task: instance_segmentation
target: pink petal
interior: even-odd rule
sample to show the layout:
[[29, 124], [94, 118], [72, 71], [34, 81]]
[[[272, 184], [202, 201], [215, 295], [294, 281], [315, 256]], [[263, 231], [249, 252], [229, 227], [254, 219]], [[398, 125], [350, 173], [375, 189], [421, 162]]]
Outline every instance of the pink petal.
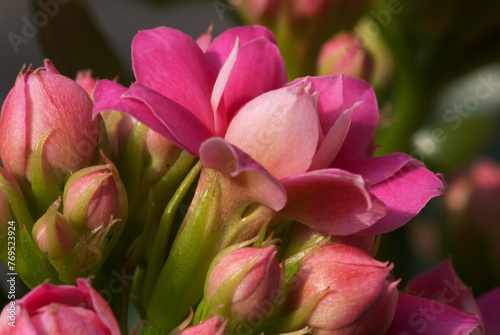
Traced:
[[256, 97], [266, 92], [280, 88], [286, 83], [287, 77], [285, 65], [277, 46], [264, 37], [260, 37], [256, 39], [241, 45], [238, 51], [238, 56], [224, 91], [224, 99], [226, 108], [227, 120], [231, 120], [236, 112], [246, 103]]
[[393, 153], [386, 156], [362, 159], [338, 164], [338, 167], [362, 176], [371, 184], [370, 192], [383, 202], [387, 208], [387, 215], [374, 225], [359, 234], [382, 234], [393, 230], [403, 225], [418, 213], [430, 199], [443, 194], [445, 186], [441, 177], [426, 169], [423, 163], [405, 154], [399, 153]]
[[322, 141], [314, 158], [309, 170], [315, 170], [329, 167], [332, 163], [340, 150], [344, 142], [350, 126], [353, 115], [360, 103], [356, 103], [352, 108], [348, 109], [341, 114], [340, 115], [333, 126], [329, 130], [326, 136]]
[[117, 322], [113, 313], [111, 309], [105, 300], [101, 296], [101, 295], [90, 286], [90, 279], [76, 278], [78, 288], [84, 295], [86, 299], [87, 308], [91, 308], [99, 318], [106, 326], [112, 335], [120, 335], [120, 330]]
[[40, 308], [51, 303], [54, 303], [70, 305], [79, 305], [84, 303], [85, 298], [81, 291], [76, 286], [64, 285], [58, 286], [44, 283], [44, 284], [38, 286], [23, 297], [23, 304], [29, 313], [33, 313]]
[[424, 298], [433, 299], [463, 311], [475, 314], [479, 314], [479, 309], [476, 303], [470, 288], [463, 283], [454, 271], [451, 260], [448, 258], [433, 268], [414, 277], [411, 282], [409, 287], [415, 294]]
[[354, 234], [372, 225], [385, 214], [384, 204], [369, 193], [367, 186], [361, 177], [338, 169], [329, 169], [310, 172], [280, 180], [287, 191], [288, 200], [285, 208], [279, 212], [275, 221], [278, 222], [289, 219], [298, 221], [321, 233], [332, 235], [345, 235]]
[[226, 135], [227, 140], [245, 152], [260, 164], [275, 177], [279, 179], [295, 174], [305, 172], [310, 166], [317, 147], [319, 132], [317, 114], [313, 99], [304, 89], [303, 85], [288, 87], [265, 93], [247, 103], [237, 114], [229, 125]]
[[210, 98], [215, 79], [215, 75], [203, 52], [192, 38], [177, 30], [165, 27], [160, 27], [155, 29], [140, 31], [135, 37], [132, 44], [132, 56], [134, 72], [138, 82], [167, 97], [190, 111], [200, 119], [207, 129], [214, 133], [213, 114], [210, 103]]
[[478, 316], [473, 314], [467, 313], [435, 301], [420, 297], [399, 293], [395, 316], [391, 325], [386, 335], [418, 334], [435, 335], [459, 335], [468, 334], [481, 324]]
[[148, 126], [153, 130], [164, 136], [175, 144], [183, 148], [193, 155], [197, 156], [199, 147], [204, 140], [212, 136], [212, 134], [199, 119], [180, 105], [143, 85], [134, 83], [126, 93], [122, 95], [128, 107], [127, 112]]
[[94, 93], [94, 97], [93, 118], [95, 118], [100, 112], [108, 110], [113, 110], [122, 112], [126, 112], [126, 106], [123, 100], [120, 99], [122, 95], [127, 91], [127, 88], [115, 82], [109, 80], [103, 79], [98, 82], [95, 88]]
[[[11, 319], [10, 317], [12, 316], [12, 312], [7, 309], [13, 305], [9, 304], [5, 305], [0, 315], [0, 320], [2, 320], [0, 323], [0, 334], [5, 335], [14, 335], [18, 334], [27, 335], [38, 335], [30, 319], [30, 315], [26, 308], [20, 300], [15, 300], [14, 310], [15, 316]], [[13, 321], [15, 318], [15, 328], [8, 324]]]
[[216, 38], [214, 40], [206, 52], [206, 55], [215, 72], [218, 73], [233, 48], [237, 36], [238, 37], [242, 45], [252, 40], [262, 36], [271, 42], [276, 44], [273, 34], [266, 27], [255, 25], [253, 26], [249, 26], [237, 27], [227, 30]]
[[207, 30], [199, 37], [196, 39], [196, 43], [203, 52], [207, 52], [206, 51], [211, 43], [212, 37], [212, 33], [213, 27], [212, 23]]
[[204, 167], [228, 173], [234, 178], [233, 182], [238, 183], [244, 183], [248, 190], [245, 196], [269, 207], [277, 211], [283, 208], [286, 202], [286, 192], [282, 184], [250, 157], [236, 147], [230, 144], [223, 139], [214, 137], [207, 140], [200, 146], [200, 159]]
[[500, 287], [499, 287], [483, 295], [477, 299], [477, 303], [481, 311], [482, 319], [485, 329], [485, 334], [500, 334]]

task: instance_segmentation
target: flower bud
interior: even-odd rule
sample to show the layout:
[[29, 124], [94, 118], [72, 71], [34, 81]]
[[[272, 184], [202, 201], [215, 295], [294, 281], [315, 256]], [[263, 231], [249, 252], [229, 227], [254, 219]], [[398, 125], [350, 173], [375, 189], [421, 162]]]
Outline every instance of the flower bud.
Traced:
[[32, 152], [41, 138], [49, 134], [44, 144], [43, 155], [44, 162], [59, 176], [66, 177], [89, 164], [93, 156], [98, 138], [97, 122], [92, 120], [92, 102], [85, 90], [72, 80], [59, 74], [50, 61], [45, 60], [45, 69], [41, 68], [34, 70], [29, 69], [23, 74], [24, 66], [19, 74], [15, 84], [3, 104], [0, 122], [0, 156], [5, 168], [17, 178], [30, 180], [30, 162]]
[[97, 83], [98, 81], [100, 81], [92, 76], [92, 72], [91, 70], [87, 70], [85, 71], [80, 71], [78, 72], [76, 77], [75, 82], [83, 88], [92, 99], [93, 96], [93, 92]]
[[227, 319], [219, 316], [214, 316], [201, 323], [188, 327], [179, 333], [179, 335], [195, 335], [199, 334], [208, 335], [220, 335], [224, 334], [224, 330], [227, 324]]
[[[8, 229], [8, 222], [14, 220], [14, 217], [11, 211], [11, 206], [8, 201], [8, 197], [0, 188], [0, 233], [5, 233]], [[22, 190], [19, 185], [15, 179], [8, 171], [1, 167], [0, 168], [0, 173], [3, 177], [0, 182], [5, 182], [9, 184], [14, 190], [14, 191], [18, 193], [21, 198], [23, 198]]]
[[122, 182], [119, 177], [118, 172], [112, 163], [108, 161], [108, 164], [104, 165], [90, 167], [83, 169], [72, 175], [66, 184], [64, 190], [64, 199], [63, 214], [67, 217], [70, 223], [82, 234], [86, 233], [105, 226], [112, 221], [118, 219], [125, 221], [127, 216], [128, 208], [126, 192]]
[[54, 260], [63, 259], [69, 257], [73, 249], [77, 243], [80, 237], [76, 230], [58, 210], [61, 202], [60, 198], [53, 203], [44, 215], [37, 221], [33, 227], [32, 234], [34, 239], [42, 252], [44, 252], [50, 259]]
[[342, 73], [347, 76], [360, 78], [365, 80], [369, 80], [371, 76], [373, 67], [373, 59], [371, 55], [365, 48], [360, 40], [354, 36], [346, 32], [341, 32], [324, 44], [321, 49], [317, 63], [318, 75], [336, 75]]
[[206, 297], [209, 308], [220, 303], [225, 303], [229, 308], [230, 314], [235, 320], [247, 321], [257, 315], [265, 318], [273, 305], [278, 293], [280, 285], [282, 271], [275, 257], [277, 251], [273, 245], [265, 248], [246, 247], [233, 251], [222, 257], [212, 270], [208, 278], [206, 289]]
[[302, 261], [298, 272], [294, 278], [285, 305], [286, 310], [303, 319], [304, 324], [316, 329], [318, 334], [357, 333], [378, 333], [383, 334], [390, 324], [394, 316], [397, 300], [396, 282], [390, 283], [387, 278], [392, 267], [373, 259], [366, 253], [352, 246], [340, 244], [330, 244], [322, 247], [308, 254]]
[[281, 0], [244, 0], [242, 1], [236, 2], [237, 10], [245, 17], [247, 21], [251, 23], [255, 23], [272, 22], [276, 17], [279, 11], [279, 8], [281, 4]]

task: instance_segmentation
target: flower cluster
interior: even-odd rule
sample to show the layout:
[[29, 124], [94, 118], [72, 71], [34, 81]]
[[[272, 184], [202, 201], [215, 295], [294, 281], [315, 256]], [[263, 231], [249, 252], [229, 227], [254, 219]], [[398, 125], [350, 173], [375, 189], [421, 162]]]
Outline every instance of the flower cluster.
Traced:
[[[19, 275], [34, 290], [15, 304], [18, 326], [13, 330], [3, 324], [9, 308], [4, 309], [0, 328], [15, 333], [62, 333], [72, 329], [99, 334], [116, 334], [127, 327], [122, 307], [111, 305], [120, 325], [116, 322], [102, 298], [80, 276], [96, 275], [94, 285], [98, 290], [110, 286], [110, 273], [135, 273], [132, 284], [112, 292], [125, 300], [111, 299], [127, 305], [129, 296], [146, 323], [146, 334], [295, 333], [331, 334], [425, 332], [430, 333], [464, 333], [480, 327], [495, 327], [495, 320], [481, 308], [489, 309], [498, 291], [475, 303], [471, 293], [456, 276], [449, 262], [414, 279], [404, 291], [398, 292], [392, 264], [374, 259], [381, 235], [403, 226], [433, 198], [445, 193], [442, 176], [429, 171], [421, 162], [403, 152], [374, 157], [378, 107], [373, 88], [363, 80], [343, 75], [297, 78], [288, 82], [284, 62], [271, 32], [260, 25], [229, 29], [212, 41], [209, 31], [196, 41], [176, 29], [163, 27], [138, 32], [131, 47], [136, 81], [127, 88], [111, 80], [94, 80], [89, 73], [82, 73], [76, 82], [60, 75], [48, 60], [44, 68], [20, 74], [3, 107], [0, 123], [0, 154], [6, 170], [1, 169], [0, 218], [15, 221], [18, 232], [24, 234]], [[76, 282], [79, 287], [43, 283], [48, 278], [55, 284]], [[41, 271], [34, 275], [29, 267], [36, 263]]]

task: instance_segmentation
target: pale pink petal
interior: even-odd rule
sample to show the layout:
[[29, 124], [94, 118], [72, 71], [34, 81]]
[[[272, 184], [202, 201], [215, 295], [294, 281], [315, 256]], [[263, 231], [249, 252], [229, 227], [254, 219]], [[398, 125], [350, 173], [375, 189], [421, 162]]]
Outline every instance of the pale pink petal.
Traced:
[[213, 25], [211, 24], [207, 30], [199, 37], [196, 39], [196, 43], [203, 52], [207, 52], [206, 51], [210, 45], [212, 40], [212, 35]]
[[214, 86], [211, 98], [211, 103], [214, 113], [215, 135], [220, 136], [224, 136], [227, 126], [228, 118], [226, 114], [226, 108], [224, 100], [222, 100], [224, 92], [226, 86], [237, 58], [239, 45], [239, 40], [236, 38], [234, 46], [230, 54], [226, 60], [220, 71]]
[[463, 311], [475, 314], [479, 314], [479, 309], [476, 303], [470, 288], [464, 284], [454, 271], [451, 259], [448, 258], [433, 268], [414, 277], [411, 282], [409, 288], [414, 294], [424, 298], [433, 299]]
[[395, 316], [391, 325], [386, 335], [418, 334], [435, 335], [462, 335], [469, 334], [480, 325], [479, 316], [464, 312], [447, 305], [435, 301], [420, 297], [399, 293]]
[[303, 85], [288, 87], [265, 93], [247, 103], [236, 115], [229, 125], [225, 139], [245, 152], [260, 164], [275, 177], [279, 179], [295, 174], [305, 172], [310, 166], [317, 147], [319, 128], [316, 110], [313, 99], [304, 89]]
[[85, 297], [86, 304], [88, 308], [92, 309], [99, 318], [106, 326], [112, 335], [120, 335], [120, 330], [117, 322], [113, 313], [111, 309], [105, 300], [101, 296], [101, 295], [90, 286], [90, 279], [77, 278], [77, 284], [79, 289]]
[[253, 25], [255, 26], [249, 26], [235, 27], [225, 31], [214, 40], [206, 52], [206, 55], [215, 72], [218, 73], [231, 51], [235, 43], [236, 37], [238, 37], [242, 45], [252, 40], [263, 36], [272, 43], [276, 44], [273, 33], [263, 26]]
[[399, 153], [393, 153], [385, 156], [369, 158], [338, 164], [339, 168], [361, 175], [371, 184], [370, 192], [383, 202], [387, 208], [387, 215], [374, 225], [359, 234], [377, 235], [391, 231], [405, 224], [423, 208], [430, 199], [443, 194], [445, 187], [442, 177], [431, 172], [419, 161], [405, 154]]
[[285, 65], [277, 46], [264, 37], [260, 37], [241, 45], [238, 51], [238, 56], [224, 91], [224, 99], [226, 108], [227, 120], [231, 120], [240, 107], [254, 98], [266, 92], [280, 88], [287, 82], [287, 77]]
[[213, 114], [210, 103], [210, 98], [216, 76], [203, 52], [192, 38], [177, 30], [165, 27], [160, 27], [155, 29], [140, 31], [135, 37], [132, 44], [132, 57], [134, 73], [138, 82], [167, 97], [190, 111], [200, 119], [207, 129], [214, 133]]
[[130, 88], [122, 97], [127, 99], [128, 108], [127, 112], [148, 126], [153, 130], [164, 136], [175, 144], [186, 150], [191, 154], [197, 156], [199, 148], [202, 142], [213, 135], [198, 118], [180, 105], [143, 85], [135, 83]]
[[368, 188], [361, 176], [356, 175], [337, 169], [328, 169], [310, 172], [280, 180], [287, 191], [288, 200], [284, 209], [277, 214], [276, 222], [291, 219], [298, 221], [321, 233], [332, 235], [347, 235], [354, 234], [372, 225], [385, 214], [385, 205], [369, 193]]
[[249, 156], [236, 147], [230, 144], [221, 138], [214, 137], [205, 141], [200, 148], [200, 159], [204, 167], [217, 170], [231, 175], [234, 179], [234, 183], [244, 183], [247, 187], [247, 193], [244, 195], [249, 199], [253, 199], [257, 202], [261, 203], [275, 210], [279, 210], [284, 207], [287, 199], [286, 192], [282, 184]]
[[485, 334], [500, 334], [500, 287], [499, 287], [483, 295], [477, 299], [477, 303], [480, 309], [483, 323], [485, 328]]
[[309, 170], [315, 170], [329, 167], [332, 163], [343, 145], [344, 141], [349, 129], [353, 114], [360, 103], [357, 103], [351, 108], [343, 112], [337, 119], [334, 125], [329, 130], [325, 137], [321, 142]]
[[[29, 313], [21, 301], [15, 300], [13, 305], [9, 302], [9, 304], [5, 305], [0, 315], [0, 334], [5, 335], [15, 335], [19, 334], [26, 335], [38, 335], [30, 319], [30, 315]], [[7, 310], [13, 306], [14, 306], [14, 315], [12, 315], [12, 311]], [[16, 322], [12, 324], [16, 326], [14, 327], [8, 324], [14, 321]]]

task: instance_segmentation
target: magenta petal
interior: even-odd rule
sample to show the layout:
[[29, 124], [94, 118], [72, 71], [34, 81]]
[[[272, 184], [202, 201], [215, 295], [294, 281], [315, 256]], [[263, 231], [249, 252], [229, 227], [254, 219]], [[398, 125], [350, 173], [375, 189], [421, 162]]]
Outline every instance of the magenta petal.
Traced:
[[125, 112], [126, 107], [124, 103], [120, 98], [127, 90], [127, 88], [115, 82], [109, 80], [103, 79], [103, 80], [98, 81], [93, 94], [94, 96], [93, 119], [98, 114], [103, 111], [110, 110]]
[[362, 176], [371, 184], [370, 192], [383, 202], [387, 208], [387, 215], [374, 225], [359, 234], [382, 234], [393, 230], [403, 225], [418, 213], [430, 199], [443, 194], [445, 186], [441, 176], [437, 175], [426, 169], [422, 163], [408, 155], [400, 153], [393, 153], [386, 156], [362, 159], [338, 164], [338, 167]]
[[238, 51], [238, 56], [233, 68], [224, 92], [224, 97], [228, 122], [232, 118], [239, 108], [252, 99], [266, 92], [280, 88], [286, 83], [287, 77], [285, 65], [277, 46], [264, 37], [261, 37], [241, 45]]
[[463, 311], [475, 314], [479, 314], [479, 309], [471, 291], [460, 279], [455, 272], [450, 259], [446, 259], [435, 267], [414, 277], [411, 282], [409, 288], [414, 294], [425, 298], [437, 300], [443, 303]]
[[483, 323], [485, 328], [485, 334], [500, 334], [500, 287], [499, 287], [483, 295], [477, 299], [477, 303], [480, 309]]
[[248, 186], [247, 197], [265, 205], [277, 211], [284, 207], [287, 199], [286, 191], [281, 183], [250, 157], [238, 148], [230, 144], [222, 138], [215, 137], [207, 140], [200, 146], [200, 159], [204, 167], [216, 170], [230, 174], [234, 178], [240, 178], [239, 182], [245, 182]]
[[[128, 91], [122, 95], [129, 107], [127, 112], [157, 132], [164, 136], [175, 144], [183, 148], [193, 155], [198, 155], [199, 147], [204, 140], [212, 136], [212, 133], [207, 129], [203, 123], [187, 110], [178, 104], [145, 86], [136, 83], [132, 85]], [[135, 102], [135, 106], [131, 105]]]
[[91, 287], [89, 283], [90, 279], [77, 278], [76, 281], [77, 281], [78, 289], [85, 295], [86, 299], [87, 308], [92, 308], [96, 315], [98, 315], [100, 320], [104, 323], [112, 335], [120, 335], [120, 329], [113, 313], [106, 301], [102, 298], [100, 294]]
[[337, 169], [329, 169], [310, 172], [280, 180], [287, 191], [288, 200], [286, 206], [278, 215], [277, 221], [292, 219], [302, 223], [321, 233], [332, 235], [345, 235], [354, 234], [372, 225], [385, 214], [384, 204], [369, 193], [368, 188], [361, 176]]
[[255, 25], [253, 26], [249, 26], [237, 27], [227, 30], [217, 37], [214, 40], [206, 52], [206, 55], [215, 72], [218, 73], [231, 51], [235, 43], [236, 37], [238, 37], [242, 45], [252, 40], [262, 36], [271, 42], [276, 44], [273, 34], [266, 27]]
[[215, 79], [215, 74], [202, 51], [191, 37], [177, 30], [165, 27], [160, 27], [155, 29], [140, 31], [135, 37], [132, 44], [132, 56], [134, 72], [138, 82], [167, 97], [190, 111], [202, 121], [206, 128], [214, 132], [213, 115], [210, 103], [210, 99]]
[[307, 171], [315, 154], [318, 142], [319, 126], [314, 100], [304, 89], [303, 84], [291, 87], [286, 87], [273, 91], [265, 93], [247, 103], [236, 115], [230, 123], [225, 137], [231, 144], [235, 145], [253, 158], [275, 177], [279, 179], [295, 174]]
[[436, 301], [420, 297], [399, 293], [395, 316], [391, 325], [386, 335], [418, 334], [435, 335], [461, 335], [468, 334], [480, 325], [480, 321], [478, 316], [473, 314], [464, 312]]

